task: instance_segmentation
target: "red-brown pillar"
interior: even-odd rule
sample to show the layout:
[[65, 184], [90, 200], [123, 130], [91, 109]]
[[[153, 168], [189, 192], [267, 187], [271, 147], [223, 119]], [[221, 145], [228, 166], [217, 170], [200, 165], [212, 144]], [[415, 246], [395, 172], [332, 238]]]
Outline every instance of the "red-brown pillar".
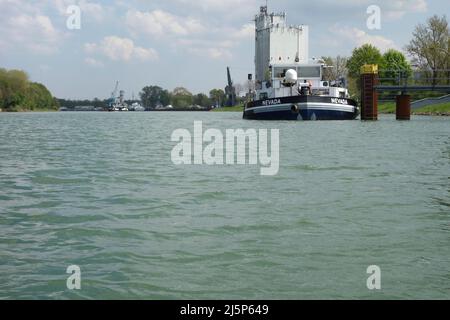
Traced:
[[396, 98], [396, 119], [399, 120], [410, 120], [411, 118], [411, 96], [409, 95], [401, 94], [403, 95], [398, 95]]
[[378, 65], [364, 65], [361, 69], [361, 120], [370, 120], [374, 121], [378, 120], [378, 94], [374, 87], [379, 83], [378, 76]]

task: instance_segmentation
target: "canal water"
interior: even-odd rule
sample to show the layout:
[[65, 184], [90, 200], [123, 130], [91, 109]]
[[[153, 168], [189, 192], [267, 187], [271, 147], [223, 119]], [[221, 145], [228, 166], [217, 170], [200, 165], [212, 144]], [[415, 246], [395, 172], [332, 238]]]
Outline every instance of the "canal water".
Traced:
[[[244, 121], [240, 113], [166, 112], [141, 113], [46, 113], [0, 114], [0, 299], [359, 299], [447, 299], [450, 292], [450, 118], [415, 117], [409, 122], [396, 122], [393, 116], [384, 116], [377, 122], [270, 122]], [[172, 133], [181, 127], [193, 132], [194, 121], [202, 120], [204, 129], [280, 129], [280, 169], [276, 176], [261, 176], [259, 165], [177, 166], [171, 162]], [[73, 265], [81, 268], [81, 290], [69, 290], [66, 285], [68, 267]], [[381, 290], [369, 290], [367, 268], [374, 265], [381, 269]]]

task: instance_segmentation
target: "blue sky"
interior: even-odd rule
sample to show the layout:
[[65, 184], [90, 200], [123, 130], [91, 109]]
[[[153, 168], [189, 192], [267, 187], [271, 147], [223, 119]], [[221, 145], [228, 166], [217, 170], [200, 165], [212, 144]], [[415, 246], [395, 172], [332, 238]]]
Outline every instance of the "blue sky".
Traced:
[[[128, 98], [134, 93], [136, 97], [144, 85], [158, 85], [171, 90], [178, 86], [184, 86], [194, 93], [207, 92], [213, 88], [223, 88], [226, 84], [226, 67], [231, 66], [233, 80], [238, 83], [244, 83], [248, 73], [254, 73], [254, 29], [252, 20], [265, 0], [127, 0], [45, 0], [37, 1], [15, 0], [0, 0], [0, 67], [24, 69], [32, 80], [44, 83], [55, 96], [62, 98], [108, 98], [118, 79]], [[349, 55], [354, 47], [370, 42], [383, 50], [390, 48], [402, 50], [409, 41], [415, 24], [424, 22], [434, 14], [450, 16], [448, 0], [318, 0], [314, 1], [294, 0], [269, 1], [269, 11], [286, 11], [289, 24], [305, 24], [310, 26], [310, 56], [335, 55]], [[68, 5], [77, 4], [81, 9], [81, 30], [69, 30], [66, 25]], [[374, 4], [381, 8], [381, 30], [368, 30], [366, 22], [368, 17], [367, 8]]]

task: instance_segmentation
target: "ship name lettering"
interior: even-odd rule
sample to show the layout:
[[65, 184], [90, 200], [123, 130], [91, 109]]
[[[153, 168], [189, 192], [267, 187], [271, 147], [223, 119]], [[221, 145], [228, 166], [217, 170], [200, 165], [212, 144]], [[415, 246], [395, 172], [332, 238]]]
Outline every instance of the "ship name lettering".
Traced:
[[345, 99], [331, 98], [331, 102], [337, 104], [339, 104], [348, 105], [348, 101]]
[[267, 100], [263, 101], [263, 105], [266, 106], [274, 105], [279, 104], [281, 104], [281, 100], [279, 99], [274, 99], [270, 100]]

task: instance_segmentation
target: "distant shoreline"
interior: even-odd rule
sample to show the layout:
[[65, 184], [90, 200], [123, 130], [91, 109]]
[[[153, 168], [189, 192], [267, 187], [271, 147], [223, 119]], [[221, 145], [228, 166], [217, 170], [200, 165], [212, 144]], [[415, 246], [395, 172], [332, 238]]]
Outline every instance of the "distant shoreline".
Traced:
[[27, 110], [23, 109], [19, 110], [4, 110], [0, 109], [0, 113], [37, 113], [41, 112], [48, 113], [55, 113], [60, 111], [53, 109], [47, 109], [31, 110]]
[[[116, 112], [111, 113], [131, 113], [154, 112], [211, 112], [220, 113], [224, 112], [228, 113], [233, 112], [238, 113], [243, 112], [243, 110], [235, 107], [225, 107], [216, 109], [196, 110], [177, 109], [169, 110], [156, 110], [138, 111]], [[79, 112], [106, 113], [110, 113], [107, 111], [62, 111], [50, 109], [34, 110], [21, 110], [7, 111], [0, 109], [0, 113], [7, 113], [11, 114], [16, 113], [75, 113]], [[419, 116], [431, 116], [450, 117], [450, 112], [432, 111], [413, 111], [410, 115]], [[379, 115], [394, 115], [395, 111], [388, 110], [379, 111]]]

